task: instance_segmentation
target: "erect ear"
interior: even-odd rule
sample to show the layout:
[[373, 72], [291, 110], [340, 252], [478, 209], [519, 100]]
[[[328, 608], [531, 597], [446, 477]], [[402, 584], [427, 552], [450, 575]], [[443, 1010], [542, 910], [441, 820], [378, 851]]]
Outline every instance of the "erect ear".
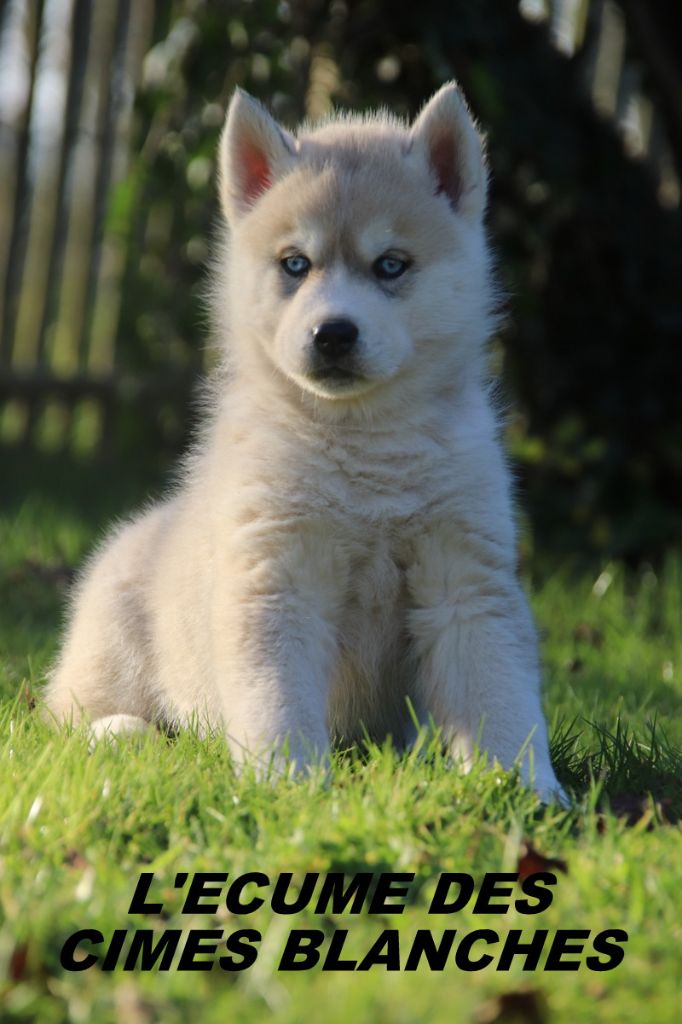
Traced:
[[222, 208], [228, 222], [234, 221], [249, 210], [256, 202], [291, 165], [295, 158], [295, 140], [283, 130], [260, 103], [241, 89], [237, 88], [230, 103], [219, 146], [219, 192]]
[[454, 82], [445, 85], [428, 101], [416, 120], [411, 130], [410, 150], [423, 150], [436, 185], [436, 193], [444, 193], [455, 211], [472, 220], [482, 217], [486, 201], [487, 175], [482, 142], [461, 92]]

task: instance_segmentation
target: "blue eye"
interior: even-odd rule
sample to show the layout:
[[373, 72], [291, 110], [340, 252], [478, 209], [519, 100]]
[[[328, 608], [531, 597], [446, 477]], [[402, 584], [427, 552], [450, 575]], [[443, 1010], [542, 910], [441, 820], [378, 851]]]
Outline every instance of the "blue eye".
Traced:
[[285, 272], [289, 275], [296, 278], [300, 278], [306, 275], [310, 269], [311, 263], [309, 259], [301, 254], [295, 253], [280, 260], [280, 264]]
[[375, 260], [372, 267], [374, 273], [376, 277], [382, 280], [390, 280], [398, 278], [407, 270], [410, 265], [408, 261], [395, 256], [387, 255], [383, 255]]

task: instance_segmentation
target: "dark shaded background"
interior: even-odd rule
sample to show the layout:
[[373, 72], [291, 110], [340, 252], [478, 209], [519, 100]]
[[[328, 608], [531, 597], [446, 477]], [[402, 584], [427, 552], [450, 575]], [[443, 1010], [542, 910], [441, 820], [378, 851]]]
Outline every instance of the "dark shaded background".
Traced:
[[[206, 324], [200, 296], [216, 213], [213, 158], [223, 110], [236, 83], [260, 97], [290, 126], [329, 103], [357, 108], [385, 105], [410, 117], [443, 81], [456, 76], [488, 134], [492, 181], [490, 229], [507, 298], [508, 322], [492, 349], [512, 405], [508, 435], [517, 466], [522, 503], [529, 509], [536, 545], [551, 552], [625, 556], [629, 561], [655, 560], [680, 541], [682, 480], [680, 338], [682, 331], [682, 241], [679, 206], [663, 191], [655, 166], [626, 152], [615, 119], [598, 115], [585, 85], [601, 34], [604, 3], [588, 3], [585, 36], [570, 59], [551, 45], [547, 23], [525, 21], [515, 3], [358, 0], [284, 2], [215, 0], [155, 5], [150, 51], [137, 88], [131, 138], [132, 164], [108, 198], [104, 230], [125, 252], [114, 376], [95, 383], [106, 410], [103, 440], [89, 458], [115, 466], [143, 460], [153, 451], [164, 466], [187, 441], [191, 384], [205, 363]], [[673, 3], [649, 5], [632, 0], [615, 9], [624, 15], [627, 52], [663, 126], [678, 170], [682, 143], [682, 81]], [[15, 375], [6, 369], [1, 395], [31, 394], [30, 374]], [[72, 458], [67, 446], [51, 455], [52, 462]], [[60, 401], [71, 401], [63, 381]]]

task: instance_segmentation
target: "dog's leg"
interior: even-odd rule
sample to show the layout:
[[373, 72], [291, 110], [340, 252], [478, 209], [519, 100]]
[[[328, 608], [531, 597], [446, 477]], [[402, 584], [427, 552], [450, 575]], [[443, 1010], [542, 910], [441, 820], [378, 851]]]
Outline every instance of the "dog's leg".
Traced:
[[262, 776], [270, 771], [299, 770], [320, 764], [328, 755], [327, 705], [330, 681], [337, 653], [336, 627], [340, 568], [329, 539], [307, 535], [283, 537], [273, 546], [271, 534], [267, 551], [233, 554], [223, 590], [215, 595], [213, 630], [218, 669], [217, 683], [226, 733], [236, 763], [252, 762]]
[[545, 799], [563, 796], [550, 761], [547, 732], [539, 695], [539, 678], [535, 633], [528, 605], [511, 566], [497, 563], [492, 542], [466, 536], [466, 542], [437, 531], [417, 543], [414, 562], [408, 574], [411, 597], [410, 626], [419, 664], [418, 695], [447, 737], [454, 755], [467, 764], [477, 746], [499, 761], [505, 769], [519, 763], [523, 779]]
[[153, 728], [150, 723], [141, 717], [125, 714], [116, 714], [99, 718], [92, 722], [90, 729], [90, 738], [91, 746], [94, 747], [99, 741], [137, 734], [145, 734]]
[[83, 718], [90, 721], [135, 717], [149, 721], [154, 717], [148, 685], [153, 671], [150, 656], [148, 611], [145, 593], [145, 584], [149, 560], [163, 514], [163, 509], [156, 509], [112, 534], [92, 560], [76, 591], [72, 615], [60, 654], [50, 673], [45, 696], [48, 714], [53, 720], [76, 723]]

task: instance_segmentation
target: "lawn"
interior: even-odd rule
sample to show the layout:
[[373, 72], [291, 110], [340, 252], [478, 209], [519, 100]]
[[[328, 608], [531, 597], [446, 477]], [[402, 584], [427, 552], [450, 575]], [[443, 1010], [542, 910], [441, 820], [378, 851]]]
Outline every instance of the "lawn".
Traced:
[[[421, 749], [400, 758], [388, 745], [339, 756], [327, 786], [316, 780], [259, 784], [247, 775], [235, 778], [221, 737], [151, 735], [88, 749], [86, 736], [50, 733], [32, 709], [57, 641], [61, 614], [72, 570], [109, 520], [146, 496], [144, 475], [58, 465], [49, 459], [28, 466], [4, 456], [0, 517], [0, 994], [2, 1021], [147, 1022], [299, 1021], [406, 1022], [679, 1022], [682, 1003], [681, 943], [682, 787], [682, 567], [674, 556], [661, 568], [627, 572], [617, 564], [558, 567], [539, 557], [529, 560], [528, 580], [542, 636], [547, 706], [557, 773], [575, 798], [571, 808], [543, 807], [513, 779], [481, 764], [465, 779], [449, 768], [434, 737], [422, 736]], [[294, 916], [273, 912], [269, 901], [277, 877], [292, 872], [290, 898], [312, 873], [340, 873], [400, 873], [405, 892], [369, 913], [311, 903]], [[493, 913], [474, 913], [475, 893], [460, 911], [428, 914], [440, 876], [448, 872], [474, 876], [478, 889], [486, 874], [535, 872], [554, 874], [551, 904], [539, 914], [523, 913], [521, 889], [496, 897]], [[178, 951], [168, 969], [123, 970], [135, 929], [150, 929], [153, 943], [179, 928]], [[290, 932], [315, 931], [325, 969], [277, 970]], [[496, 970], [507, 936], [520, 928], [525, 943], [547, 930], [537, 970], [524, 970], [525, 956], [512, 956], [509, 970]], [[245, 872], [263, 872], [271, 884], [244, 890], [265, 900], [249, 914], [225, 896], [230, 883]], [[69, 935], [82, 928], [98, 931], [75, 950], [76, 960], [94, 950], [101, 960], [89, 969], [68, 972], [60, 966], [60, 951]], [[246, 970], [226, 970], [217, 962], [238, 930], [249, 930], [256, 961]], [[593, 970], [600, 932], [628, 932], [623, 962], [609, 970]], [[180, 873], [217, 872], [217, 895], [182, 914], [188, 892]], [[191, 929], [223, 933], [203, 940], [219, 948], [194, 957], [213, 969], [180, 970], [181, 950]], [[429, 940], [453, 945], [442, 971], [410, 959], [412, 946]], [[145, 913], [131, 913], [131, 900], [141, 872], [153, 873], [146, 903], [162, 904]], [[558, 966], [546, 957], [558, 931], [579, 931]], [[493, 960], [482, 969], [466, 970], [467, 934], [488, 930], [472, 949], [469, 964], [488, 953]], [[114, 949], [128, 927], [117, 965]]]

